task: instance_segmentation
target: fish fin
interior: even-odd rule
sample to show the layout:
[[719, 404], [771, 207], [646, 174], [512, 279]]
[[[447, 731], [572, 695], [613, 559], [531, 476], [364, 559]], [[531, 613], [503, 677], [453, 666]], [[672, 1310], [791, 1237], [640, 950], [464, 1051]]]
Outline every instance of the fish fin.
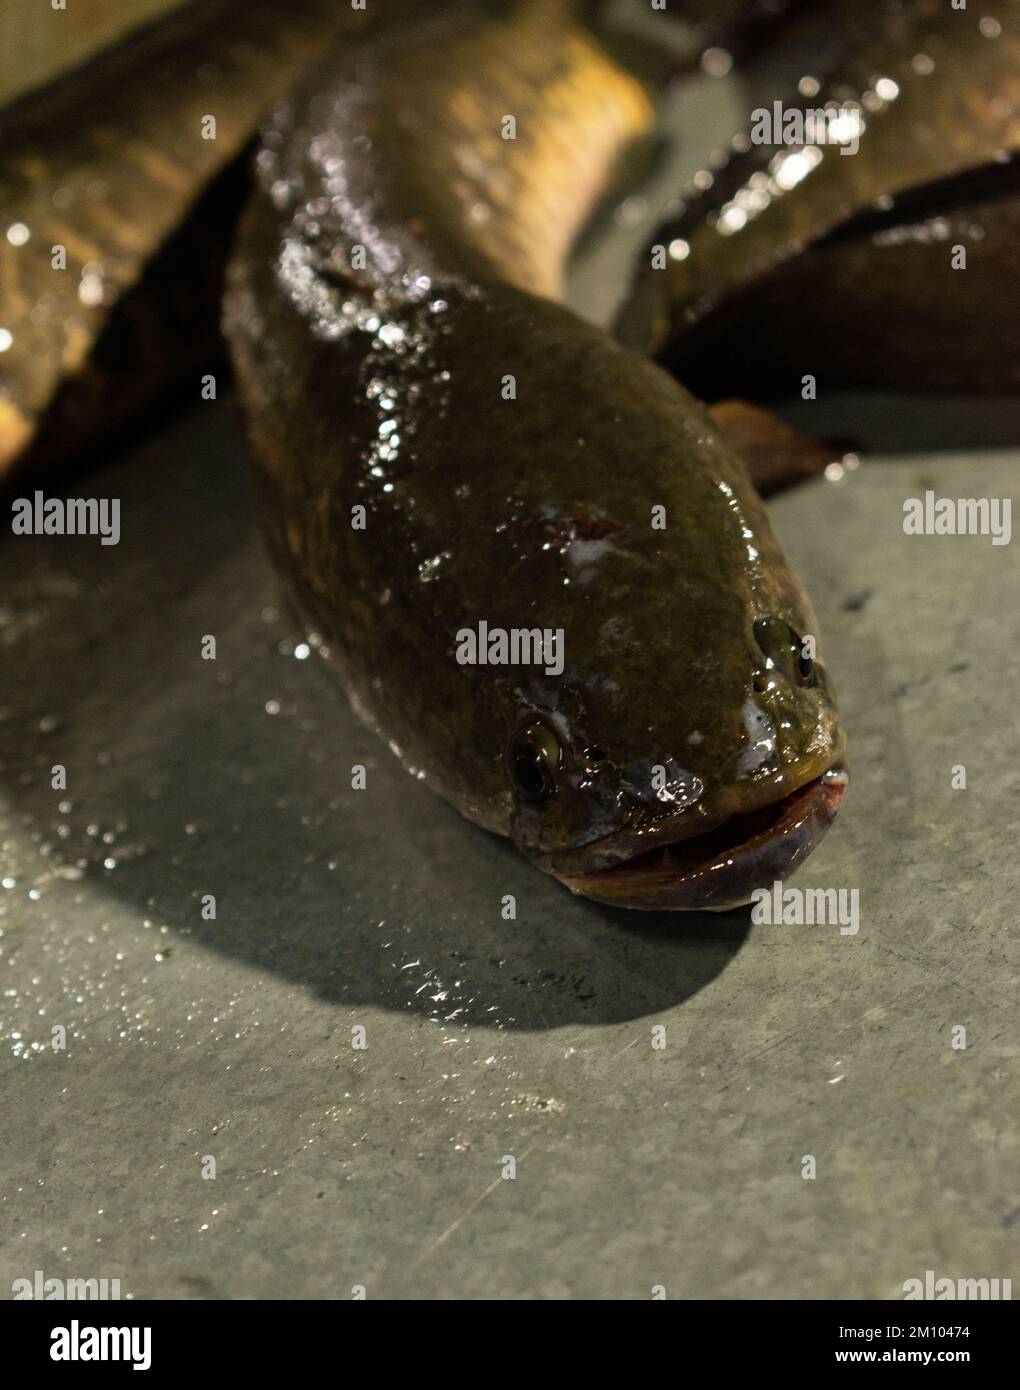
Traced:
[[820, 473], [836, 458], [836, 451], [820, 441], [799, 432], [770, 411], [740, 399], [727, 399], [707, 407], [711, 419], [726, 442], [743, 461], [757, 490], [763, 495], [774, 493]]

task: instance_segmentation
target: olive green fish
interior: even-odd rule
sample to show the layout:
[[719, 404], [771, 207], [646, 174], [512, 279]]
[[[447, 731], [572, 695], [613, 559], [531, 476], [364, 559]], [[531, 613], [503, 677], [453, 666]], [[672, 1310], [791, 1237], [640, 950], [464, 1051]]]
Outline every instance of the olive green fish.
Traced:
[[611, 59], [567, 5], [533, 3], [450, 15], [370, 43], [330, 64], [270, 123], [257, 159], [259, 183], [230, 274], [225, 320], [253, 438], [270, 534], [321, 649], [341, 673], [354, 706], [406, 765], [472, 820], [511, 839], [535, 864], [589, 897], [642, 909], [727, 908], [792, 870], [828, 828], [846, 787], [844, 742], [809, 603], [782, 555], [750, 478], [699, 404], [658, 367], [582, 321], [560, 303], [567, 252], [622, 149], [650, 125], [646, 91]]

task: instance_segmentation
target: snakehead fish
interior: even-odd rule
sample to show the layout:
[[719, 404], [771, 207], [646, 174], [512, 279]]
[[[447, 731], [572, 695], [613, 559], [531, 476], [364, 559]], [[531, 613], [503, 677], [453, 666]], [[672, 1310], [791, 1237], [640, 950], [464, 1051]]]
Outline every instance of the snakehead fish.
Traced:
[[654, 353], [681, 379], [709, 397], [738, 391], [753, 395], [794, 388], [805, 370], [831, 382], [902, 388], [1003, 392], [1020, 387], [1020, 294], [1010, 267], [1020, 226], [1020, 2], [998, 0], [958, 7], [940, 0], [875, 0], [844, 25], [835, 9], [824, 56], [806, 66], [799, 90], [782, 103], [783, 114], [830, 109], [851, 125], [853, 155], [838, 144], [819, 143], [793, 149], [753, 143], [754, 126], [737, 136], [728, 157], [699, 174], [676, 202], [654, 241], [669, 254], [664, 273], [647, 253], [617, 329], [624, 341]]
[[[330, 43], [373, 26], [376, 12], [353, 11], [347, 0], [306, 0], [283, 8], [271, 0], [202, 0], [96, 59], [79, 72], [0, 112], [0, 478], [31, 451], [30, 463], [47, 464], [101, 440], [147, 407], [162, 387], [190, 371], [193, 380], [208, 359], [229, 238], [247, 187], [233, 166], [263, 116]], [[46, 8], [35, 20], [55, 35], [68, 15]], [[387, 0], [387, 13], [400, 13], [400, 0]]]
[[[528, 858], [579, 894], [641, 909], [725, 908], [789, 872], [814, 846], [834, 816], [846, 784], [843, 741], [827, 673], [804, 639], [818, 635], [809, 603], [781, 553], [749, 476], [702, 408], [675, 380], [563, 307], [564, 264], [572, 241], [622, 151], [652, 120], [647, 92], [605, 52], [569, 5], [544, 2], [458, 11], [367, 43], [329, 63], [273, 116], [257, 158], [259, 185], [230, 272], [225, 321], [248, 418], [272, 542], [321, 645], [341, 673], [354, 705], [408, 767], [472, 820], [512, 839]], [[560, 634], [561, 663], [497, 664], [458, 658], [472, 632]]]

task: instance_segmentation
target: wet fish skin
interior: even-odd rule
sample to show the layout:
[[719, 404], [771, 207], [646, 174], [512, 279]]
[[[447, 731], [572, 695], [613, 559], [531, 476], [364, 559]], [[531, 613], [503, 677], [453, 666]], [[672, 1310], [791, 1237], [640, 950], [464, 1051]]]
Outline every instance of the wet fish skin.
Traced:
[[[181, 228], [206, 186], [242, 153], [261, 117], [339, 34], [370, 27], [376, 16], [352, 10], [343, 0], [301, 0], [284, 8], [267, 0], [214, 0], [172, 17], [67, 79], [0, 114], [0, 253], [0, 322], [13, 337], [0, 359], [0, 478], [21, 457], [60, 390], [79, 377], [67, 417], [50, 423], [53, 457], [59, 459], [71, 440], [84, 445], [104, 434], [104, 414], [87, 400], [94, 385], [116, 402], [118, 385], [89, 358], [115, 307], [139, 282], [156, 255]], [[135, 359], [133, 391], [145, 402], [180, 368], [173, 351], [163, 349]], [[157, 339], [175, 317], [162, 315], [157, 295], [132, 309], [132, 335], [142, 341]], [[178, 276], [199, 303], [204, 277], [179, 264], [163, 266], [162, 281]], [[216, 116], [216, 139], [202, 139], [202, 118]], [[54, 245], [66, 248], [66, 269], [53, 268]], [[206, 240], [209, 258], [224, 238], [215, 228]], [[196, 334], [177, 343], [180, 356], [189, 357]], [[196, 229], [190, 250], [201, 255], [202, 228]], [[11, 225], [27, 230], [27, 239], [10, 238]], [[400, 0], [387, 0], [387, 13], [399, 13]], [[89, 266], [94, 272], [84, 293], [82, 272]], [[168, 301], [174, 286], [157, 287]]]
[[[356, 708], [412, 770], [475, 822], [512, 837], [524, 853], [551, 872], [608, 867], [667, 836], [711, 827], [735, 812], [769, 805], [841, 760], [844, 742], [825, 669], [808, 689], [767, 668], [752, 625], [778, 615], [800, 633], [817, 634], [809, 603], [782, 556], [754, 487], [701, 408], [671, 377], [555, 303], [570, 235], [620, 148], [648, 119], [643, 94], [561, 12], [551, 24], [548, 7], [519, 6], [503, 22], [426, 26], [414, 36], [383, 40], [322, 75], [269, 128], [259, 161], [262, 189], [245, 220], [227, 298], [226, 323], [254, 445], [272, 543]], [[558, 679], [536, 668], [458, 665], [457, 633], [484, 620], [492, 627], [564, 629], [567, 665]], [[555, 795], [539, 807], [522, 796], [507, 761], [515, 730], [537, 718], [556, 733], [563, 756]], [[498, 139], [505, 112], [516, 112], [520, 143]], [[666, 530], [651, 527], [654, 506], [666, 508]], [[356, 506], [368, 511], [364, 532], [350, 524]], [[669, 785], [661, 797], [652, 775], [665, 767]], [[516, 400], [501, 395], [505, 375], [515, 377]]]
[[[0, 358], [0, 478], [17, 466], [26, 472], [65, 464], [138, 422], [144, 411], [219, 358], [218, 307], [227, 238], [242, 203], [234, 168], [262, 113], [339, 39], [403, 23], [421, 9], [416, 0], [379, 0], [359, 11], [346, 0], [250, 0], [242, 6], [231, 0], [134, 0], [115, 13], [48, 13], [31, 21], [34, 35], [59, 25], [60, 42], [39, 41], [44, 63], [10, 67], [7, 92], [37, 83], [96, 48], [99, 56], [0, 111], [0, 231], [29, 229], [26, 242], [0, 238], [0, 323], [14, 340]], [[646, 32], [629, 47], [653, 87], [675, 68], [696, 65], [699, 44], [711, 40], [748, 44], [777, 23], [776, 6], [757, 0], [729, 0], [721, 6], [686, 0], [667, 15], [644, 15]], [[177, 8], [182, 12], [137, 31], [116, 46], [105, 46], [146, 17]], [[658, 41], [664, 27], [680, 32], [679, 51], [663, 63]], [[600, 0], [577, 0], [576, 11], [596, 23], [606, 17]], [[52, 245], [66, 245], [68, 269], [55, 272], [49, 257]], [[202, 115], [217, 116], [216, 140], [199, 139]], [[473, 0], [475, 12], [499, 16], [499, 0]], [[103, 272], [92, 276], [86, 300], [79, 293], [84, 267]], [[626, 41], [615, 19], [608, 26], [616, 42]], [[571, 218], [549, 235], [569, 235]], [[448, 0], [436, 0], [429, 12], [443, 10]]]
[[[997, 0], [961, 11], [933, 0], [901, 5], [892, 0], [879, 0], [842, 27], [827, 70], [811, 73], [820, 89], [810, 96], [785, 95], [784, 110], [805, 110], [866, 100], [859, 152], [844, 155], [835, 144], [811, 150], [817, 163], [787, 178], [775, 163], [803, 157], [793, 149], [749, 145], [712, 174], [708, 190], [686, 189], [674, 216], [655, 234], [654, 245], [679, 247], [663, 271], [652, 269], [651, 249], [642, 257], [634, 288], [617, 326], [622, 340], [655, 353], [664, 364], [714, 394], [747, 388], [749, 372], [724, 382], [698, 366], [702, 347], [721, 352], [724, 340], [747, 362], [745, 334], [761, 354], [758, 394], [771, 383], [770, 347], [802, 334], [812, 343], [810, 286], [826, 289], [825, 331], [844, 335], [833, 368], [848, 364], [848, 380], [890, 385], [999, 389], [1004, 375], [973, 331], [988, 300], [982, 285], [968, 319], [971, 274], [947, 281], [932, 251], [869, 258], [864, 237], [854, 246], [848, 237], [820, 252], [840, 228], [873, 211], [894, 212], [899, 201], [930, 185], [935, 193], [920, 220], [956, 211], [961, 201], [941, 207], [937, 195], [944, 183], [984, 169], [1020, 149], [1020, 2]], [[853, 351], [852, 334], [863, 325], [858, 292], [875, 305], [893, 273], [897, 277], [893, 304], [912, 310], [887, 352]], [[1012, 300], [1007, 242], [996, 236], [981, 253], [986, 280], [997, 275], [1002, 293]], [[941, 331], [939, 368], [929, 377], [934, 351], [911, 351], [908, 333], [921, 330], [928, 316]], [[925, 306], [937, 293], [943, 301], [942, 314], [926, 315]], [[794, 302], [794, 278], [803, 266], [806, 285]], [[807, 310], [803, 330], [798, 313], [783, 314], [792, 305]], [[756, 211], [751, 197], [756, 185], [765, 205]], [[1006, 377], [1015, 384], [1015, 358]], [[971, 360], [962, 349], [972, 345], [977, 353]]]
[[[955, 207], [933, 197], [930, 211], [876, 220], [874, 226], [818, 243], [747, 289], [741, 299], [705, 318], [669, 347], [669, 363], [700, 397], [710, 400], [722, 392], [762, 398], [788, 391], [806, 372], [816, 375], [821, 383], [909, 391], [949, 391], [975, 395], [1012, 393], [1020, 389], [1020, 299], [1011, 270], [1020, 240], [1020, 189], [1006, 188], [997, 196], [979, 192], [975, 178], [966, 179], [975, 184], [972, 200]], [[957, 246], [966, 254], [966, 269], [952, 267]], [[1002, 169], [1015, 183], [1016, 172]]]

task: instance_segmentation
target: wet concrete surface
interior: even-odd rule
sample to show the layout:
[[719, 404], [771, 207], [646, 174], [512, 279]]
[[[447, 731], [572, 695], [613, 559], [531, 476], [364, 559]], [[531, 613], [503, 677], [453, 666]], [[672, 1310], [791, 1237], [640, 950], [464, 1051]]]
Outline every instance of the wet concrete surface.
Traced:
[[[981, 537], [905, 537], [901, 523], [906, 496], [1010, 496], [1018, 456], [1002, 448], [874, 454], [839, 482], [819, 480], [770, 504], [776, 526], [816, 605], [849, 736], [853, 782], [837, 826], [795, 878], [796, 886], [860, 890], [860, 928], [751, 925], [749, 914], [643, 917], [577, 900], [405, 775], [385, 747], [360, 725], [289, 619], [254, 521], [241, 438], [229, 407], [206, 403], [69, 490], [122, 498], [122, 540], [5, 537], [0, 549], [0, 1297], [23, 1275], [116, 1277], [133, 1297], [381, 1297], [477, 1298], [682, 1297], [898, 1298], [912, 1276], [1018, 1277], [1017, 966], [1016, 550]], [[914, 417], [954, 441], [978, 408], [906, 404], [885, 413], [849, 400], [840, 407], [856, 428]], [[367, 765], [367, 789], [350, 789], [354, 763]], [[52, 790], [50, 768], [67, 767], [67, 790]], [[217, 660], [200, 659], [203, 636], [216, 636]], [[517, 921], [500, 916], [506, 893], [517, 897]]]

